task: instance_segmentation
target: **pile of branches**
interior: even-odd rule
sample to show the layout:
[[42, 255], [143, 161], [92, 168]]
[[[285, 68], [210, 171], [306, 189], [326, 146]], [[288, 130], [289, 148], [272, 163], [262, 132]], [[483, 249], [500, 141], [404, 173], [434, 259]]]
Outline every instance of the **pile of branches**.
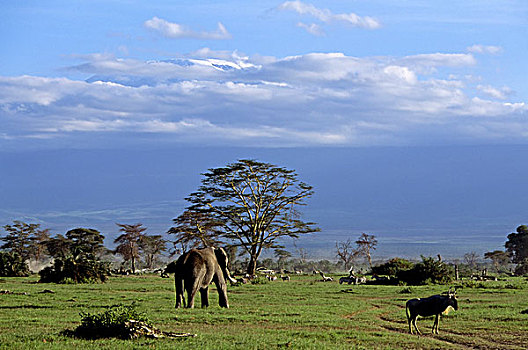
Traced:
[[70, 334], [76, 337], [88, 339], [107, 338], [114, 337], [122, 339], [135, 339], [141, 337], [157, 338], [170, 337], [193, 337], [197, 334], [185, 333], [174, 333], [161, 331], [152, 325], [152, 324], [144, 314], [137, 311], [134, 304], [126, 306], [122, 304], [112, 306], [102, 313], [97, 314], [81, 313], [81, 324]]

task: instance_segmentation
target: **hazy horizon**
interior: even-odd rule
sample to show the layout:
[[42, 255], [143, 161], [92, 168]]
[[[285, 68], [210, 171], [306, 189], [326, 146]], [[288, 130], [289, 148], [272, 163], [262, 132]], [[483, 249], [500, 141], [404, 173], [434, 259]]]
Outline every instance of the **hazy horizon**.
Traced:
[[151, 234], [164, 234], [187, 204], [184, 198], [198, 187], [203, 172], [210, 168], [222, 166], [243, 158], [251, 158], [296, 170], [300, 179], [314, 187], [315, 194], [301, 210], [303, 219], [316, 222], [322, 231], [302, 238], [296, 243], [317, 257], [332, 257], [336, 241], [357, 238], [363, 231], [377, 236], [379, 245], [375, 255], [387, 257], [394, 256], [418, 257], [422, 254], [452, 258], [474, 251], [481, 255], [487, 251], [502, 249], [508, 233], [513, 232], [517, 226], [525, 223], [526, 209], [523, 202], [528, 190], [524, 184], [527, 165], [523, 161], [528, 154], [528, 146], [446, 146], [438, 147], [318, 148], [282, 148], [278, 149], [246, 148], [175, 148], [171, 150], [57, 150], [22, 152], [0, 152], [0, 163], [9, 165], [8, 170], [0, 174], [1, 189], [0, 219], [2, 226], [16, 220], [39, 223], [56, 235], [75, 227], [89, 227], [98, 229], [107, 237], [106, 242], [109, 246], [118, 233], [117, 223], [143, 223]]

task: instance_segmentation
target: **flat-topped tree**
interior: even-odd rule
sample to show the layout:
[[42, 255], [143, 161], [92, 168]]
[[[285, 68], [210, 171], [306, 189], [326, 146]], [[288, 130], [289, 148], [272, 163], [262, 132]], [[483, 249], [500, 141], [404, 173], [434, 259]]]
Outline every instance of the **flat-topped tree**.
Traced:
[[313, 223], [301, 221], [297, 207], [305, 204], [304, 200], [313, 194], [312, 187], [298, 180], [295, 171], [273, 165], [252, 160], [240, 160], [224, 167], [211, 169], [203, 175], [202, 183], [197, 192], [192, 193], [186, 200], [193, 204], [186, 210], [204, 214], [210, 216], [213, 220], [222, 222], [222, 231], [219, 236], [225, 241], [241, 247], [249, 254], [250, 260], [246, 272], [251, 275], [255, 274], [258, 259], [263, 249], [283, 248], [278, 241], [282, 237], [298, 238], [299, 235], [319, 231]]

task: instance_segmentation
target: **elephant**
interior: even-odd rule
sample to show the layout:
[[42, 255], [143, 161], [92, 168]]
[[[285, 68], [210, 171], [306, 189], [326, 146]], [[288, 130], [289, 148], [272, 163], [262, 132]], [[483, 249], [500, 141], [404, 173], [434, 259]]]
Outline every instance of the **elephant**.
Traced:
[[183, 254], [175, 261], [168, 264], [164, 272], [165, 274], [174, 273], [175, 283], [175, 307], [178, 308], [185, 305], [184, 288], [187, 292], [187, 308], [193, 308], [195, 296], [198, 290], [200, 290], [202, 307], [209, 307], [208, 288], [213, 281], [217, 288], [219, 299], [219, 306], [229, 308], [227, 293], [226, 279], [232, 283], [236, 283], [235, 279], [231, 277], [227, 266], [228, 262], [227, 255], [223, 248], [208, 247], [200, 249], [193, 249]]

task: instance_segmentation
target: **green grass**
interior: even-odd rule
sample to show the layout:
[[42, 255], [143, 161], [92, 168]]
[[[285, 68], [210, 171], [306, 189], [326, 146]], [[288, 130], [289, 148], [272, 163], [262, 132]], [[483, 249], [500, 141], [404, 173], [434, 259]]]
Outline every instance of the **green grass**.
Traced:
[[[211, 286], [210, 301], [211, 307], [202, 310], [198, 299], [196, 309], [174, 309], [174, 293], [173, 280], [152, 276], [111, 277], [105, 284], [63, 285], [36, 283], [37, 277], [0, 279], [0, 290], [9, 290], [14, 294], [0, 294], [0, 349], [58, 349], [80, 347], [87, 349], [129, 349], [133, 348], [178, 349], [268, 349], [279, 348], [312, 349], [450, 349], [473, 348], [525, 349], [528, 336], [528, 314], [520, 312], [528, 309], [528, 282], [521, 278], [512, 278], [506, 281], [488, 282], [459, 290], [459, 310], [443, 317], [440, 322], [440, 335], [430, 335], [433, 318], [419, 319], [418, 324], [424, 336], [409, 335], [404, 311], [405, 301], [415, 297], [424, 297], [446, 291], [446, 286], [423, 286], [407, 288], [398, 286], [340, 285], [336, 282], [322, 283], [317, 276], [294, 276], [290, 282], [279, 281], [254, 285], [228, 286], [231, 309], [220, 309], [215, 288]], [[164, 331], [197, 333], [198, 337], [181, 339], [144, 339], [130, 340], [109, 339], [87, 340], [73, 338], [62, 335], [63, 330], [74, 330], [80, 323], [80, 312], [98, 313], [113, 305], [136, 302], [137, 310], [146, 314], [154, 326]], [[47, 289], [56, 293], [40, 293]]]

